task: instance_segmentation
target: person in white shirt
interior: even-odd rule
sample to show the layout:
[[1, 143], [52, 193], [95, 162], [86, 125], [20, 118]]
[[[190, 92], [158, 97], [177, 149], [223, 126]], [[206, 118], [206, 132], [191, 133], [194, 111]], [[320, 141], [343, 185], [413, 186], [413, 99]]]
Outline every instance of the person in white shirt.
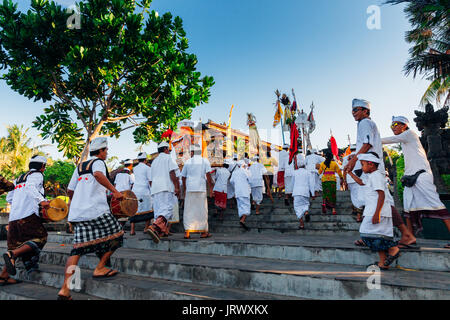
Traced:
[[139, 200], [137, 213], [133, 216], [129, 218], [130, 223], [131, 227], [130, 234], [131, 236], [135, 235], [135, 225], [136, 223], [145, 221], [144, 233], [148, 228], [153, 217], [153, 207], [151, 195], [151, 169], [149, 165], [148, 166], [147, 153], [145, 152], [140, 152], [137, 157], [139, 163], [135, 166], [133, 170], [134, 174], [134, 183], [132, 188], [132, 192], [136, 195], [137, 199]]
[[391, 205], [385, 196], [388, 191], [385, 182], [384, 174], [377, 169], [383, 160], [371, 153], [366, 153], [359, 156], [361, 163], [363, 172], [365, 173], [367, 178], [364, 182], [351, 171], [349, 171], [349, 175], [360, 185], [364, 185], [365, 199], [365, 206], [363, 214], [364, 218], [360, 228], [361, 240], [374, 252], [378, 252], [380, 261], [373, 263], [383, 270], [387, 270], [392, 263], [400, 257], [400, 250], [393, 238], [393, 226]]
[[181, 173], [183, 181], [183, 193], [185, 197], [185, 202], [183, 219], [185, 232], [185, 239], [189, 239], [191, 233], [201, 233], [201, 238], [207, 238], [212, 236], [208, 231], [208, 214], [207, 189], [207, 184], [210, 191], [212, 190], [214, 184], [211, 177], [211, 173], [212, 169], [208, 160], [202, 157], [202, 152], [199, 145], [191, 146], [191, 158], [185, 162], [183, 169]]
[[298, 219], [299, 219], [299, 229], [304, 229], [304, 225], [303, 218], [306, 214], [306, 221], [309, 222], [309, 208], [310, 202], [309, 198], [315, 194], [315, 177], [311, 174], [309, 170], [305, 169], [306, 160], [302, 156], [297, 158], [297, 168], [294, 172], [293, 181], [293, 185], [294, 209]]
[[127, 159], [123, 161], [124, 168], [116, 175], [114, 183], [117, 190], [120, 192], [131, 190], [133, 185], [135, 181], [135, 177], [132, 173], [133, 167], [133, 161], [129, 159]]
[[[235, 197], [235, 193], [233, 184], [228, 179], [227, 190], [227, 199], [229, 203], [229, 206], [232, 210], [234, 207]], [[238, 161], [237, 154], [233, 154], [233, 159], [230, 160], [228, 170], [230, 171], [230, 175], [232, 175], [233, 171], [238, 167], [237, 164]]]
[[[361, 188], [347, 172], [344, 172], [344, 183], [346, 186], [346, 188], [350, 190], [350, 194], [353, 207], [353, 212], [356, 216], [356, 222], [362, 222], [362, 216], [364, 204], [363, 188]], [[352, 153], [345, 157], [343, 163], [344, 168], [348, 163], [355, 155], [356, 145], [355, 145], [351, 145], [350, 149]]]
[[[358, 123], [357, 128], [357, 136], [355, 156], [350, 160], [344, 170], [348, 172], [352, 171], [364, 181], [364, 174], [361, 168], [361, 164], [358, 160], [358, 155], [370, 152], [375, 152], [383, 160], [383, 154], [381, 138], [376, 124], [370, 119], [371, 105], [368, 101], [360, 99], [354, 99], [352, 102], [352, 114], [354, 118]], [[412, 232], [407, 227], [404, 223], [402, 218], [394, 206], [394, 201], [389, 192], [386, 197], [391, 204], [393, 223], [400, 231], [402, 235], [400, 240], [400, 244], [409, 246], [416, 243], [416, 239]], [[384, 161], [380, 162], [378, 169], [383, 175], [385, 171]], [[364, 242], [358, 239], [354, 244], [358, 246], [364, 246]], [[363, 190], [359, 190], [356, 192], [364, 192]]]
[[321, 163], [325, 161], [325, 158], [319, 155], [317, 149], [313, 149], [310, 151], [308, 150], [306, 158], [306, 169], [310, 172], [313, 177], [315, 185], [315, 191], [313, 195], [314, 198], [318, 196], [320, 191], [322, 190], [322, 185], [320, 177], [318, 171], [318, 169]]
[[[250, 165], [249, 170], [250, 177], [249, 182], [250, 182], [252, 199], [254, 206], [255, 204], [256, 215], [260, 215], [260, 205], [263, 199], [263, 191], [265, 185], [269, 186], [269, 183], [266, 169], [260, 162], [259, 157], [257, 154], [254, 158], [254, 162]], [[268, 189], [267, 194], [271, 191]], [[264, 182], [265, 179], [265, 184]]]
[[215, 201], [215, 205], [217, 209], [217, 213], [219, 214], [219, 219], [223, 221], [223, 213], [225, 209], [226, 211], [227, 205], [227, 188], [230, 176], [231, 176], [229, 169], [228, 171], [230, 160], [225, 159], [222, 167], [216, 169], [216, 178], [213, 190], [214, 194]]
[[108, 153], [107, 138], [100, 137], [93, 140], [89, 146], [91, 159], [78, 165], [72, 177], [68, 187], [68, 195], [70, 200], [68, 221], [74, 226], [74, 245], [66, 264], [66, 270], [64, 283], [58, 294], [58, 300], [70, 300], [69, 281], [73, 273], [67, 270], [73, 270], [73, 266], [77, 265], [79, 260], [83, 255], [94, 252], [100, 260], [92, 276], [96, 278], [105, 278], [115, 276], [119, 271], [106, 268], [110, 263], [110, 257], [123, 243], [123, 236], [124, 232], [121, 225], [111, 213], [107, 200], [106, 190], [110, 191], [116, 199], [121, 200], [124, 196], [110, 183], [109, 174], [105, 162]]
[[48, 210], [49, 204], [44, 197], [43, 176], [43, 172], [45, 171], [47, 159], [42, 156], [35, 156], [30, 160], [29, 167], [30, 171], [22, 175], [14, 181], [14, 190], [9, 192], [6, 199], [11, 205], [9, 217], [7, 241], [7, 251], [3, 256], [5, 263], [0, 276], [0, 285], [9, 285], [18, 283], [18, 281], [9, 277], [16, 275], [16, 261], [20, 258], [24, 264], [27, 272], [38, 270], [39, 255], [47, 241], [47, 232], [41, 220], [39, 210], [40, 205]]
[[288, 151], [289, 147], [288, 143], [283, 145], [283, 150], [279, 152], [279, 157], [278, 164], [279, 162], [277, 177], [277, 185], [279, 189], [279, 198], [283, 197], [282, 196], [282, 189], [285, 188], [285, 171], [288, 165], [289, 156], [289, 152]]
[[240, 218], [240, 224], [244, 229], [248, 231], [250, 229], [245, 223], [247, 216], [251, 215], [251, 211], [250, 198], [251, 190], [248, 173], [238, 165], [237, 165], [233, 172], [230, 181], [233, 184], [238, 207], [238, 214]]
[[173, 214], [173, 209], [178, 197], [180, 193], [179, 181], [176, 175], [177, 165], [172, 159], [170, 155], [169, 144], [163, 140], [158, 146], [158, 156], [153, 160], [151, 168], [151, 176], [152, 180], [151, 185], [151, 190], [155, 221], [153, 223], [146, 231], [151, 237], [155, 243], [159, 243], [161, 237], [169, 236], [168, 223]]
[[[412, 232], [416, 233], [420, 232], [423, 228], [421, 221], [423, 217], [441, 219], [444, 223], [450, 232], [450, 214], [440, 199], [433, 181], [433, 176], [430, 165], [423, 147], [417, 134], [408, 127], [409, 122], [407, 118], [402, 116], [392, 117], [392, 123], [391, 128], [395, 136], [383, 138], [381, 143], [386, 144], [400, 143], [405, 161], [405, 169], [404, 176], [417, 176], [415, 182], [409, 185], [404, 184], [403, 199], [403, 205], [408, 229]], [[401, 242], [401, 246], [410, 247]], [[446, 244], [446, 248], [450, 248], [450, 244]]]

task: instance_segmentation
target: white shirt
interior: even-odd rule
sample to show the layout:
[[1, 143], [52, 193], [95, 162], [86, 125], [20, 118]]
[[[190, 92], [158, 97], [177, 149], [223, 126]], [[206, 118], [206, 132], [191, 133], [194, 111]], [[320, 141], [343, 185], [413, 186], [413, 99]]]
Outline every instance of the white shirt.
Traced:
[[[344, 167], [348, 164], [350, 156], [355, 155], [355, 152], [352, 152], [351, 154], [343, 158], [343, 161], [342, 166]], [[347, 174], [346, 177], [347, 184], [354, 183], [356, 183], [354, 179], [349, 175], [351, 174]]]
[[306, 159], [306, 169], [310, 171], [310, 172], [314, 172], [318, 173], [318, 169], [316, 169], [316, 164], [320, 164], [325, 161], [325, 158], [322, 157], [316, 154], [311, 154], [307, 156], [306, 155], [305, 161]]
[[[17, 180], [14, 181], [15, 189], [9, 192], [6, 199], [11, 205], [11, 210], [9, 216], [9, 221], [13, 221], [23, 219], [34, 214], [39, 215], [39, 202], [45, 201], [43, 183], [43, 174], [36, 172], [38, 173], [33, 173], [28, 176], [26, 182], [17, 185]], [[35, 169], [30, 171], [36, 171]]]
[[212, 172], [210, 162], [206, 159], [199, 155], [195, 155], [185, 162], [181, 175], [186, 178], [186, 192], [206, 192], [206, 174]]
[[[384, 159], [383, 154], [381, 139], [378, 129], [375, 123], [370, 118], [366, 118], [358, 122], [357, 129], [356, 154], [362, 147], [362, 145], [367, 143], [371, 145], [371, 148], [366, 152], [375, 152], [380, 159]], [[382, 161], [378, 168], [379, 171], [385, 173], [384, 161]], [[361, 165], [360, 161], [357, 161], [354, 170], [361, 169]]]
[[171, 155], [164, 153], [160, 153], [155, 159], [152, 163], [151, 170], [151, 176], [152, 180], [151, 193], [153, 195], [163, 191], [170, 192], [174, 192], [175, 189], [173, 183], [170, 178], [170, 172], [178, 169], [177, 165], [172, 159]]
[[294, 184], [292, 196], [302, 196], [307, 197], [309, 198], [311, 194], [314, 195], [315, 191], [315, 184], [312, 180], [310, 171], [304, 168], [298, 168], [300, 169], [294, 171], [293, 180], [293, 186]]
[[152, 181], [151, 172], [151, 168], [147, 165], [144, 163], [140, 163], [133, 168], [133, 169], [135, 177], [135, 180], [132, 191], [137, 194], [147, 195], [152, 193], [151, 192], [150, 181]]
[[[106, 213], [111, 212], [107, 201], [106, 188], [99, 183], [92, 174], [85, 174], [80, 177], [78, 174], [78, 168], [76, 168], [67, 189], [75, 192], [71, 201], [69, 212], [68, 221], [74, 222], [87, 221], [95, 219]], [[100, 172], [106, 176], [106, 166], [103, 161], [95, 161], [92, 166], [92, 173]], [[93, 157], [90, 160], [97, 158]]]
[[135, 180], [134, 175], [131, 174], [129, 169], [125, 168], [125, 172], [118, 173], [115, 178], [115, 186], [118, 191], [121, 192], [132, 189], [133, 184]]
[[278, 170], [281, 171], [285, 171], [286, 167], [288, 166], [289, 154], [287, 151], [283, 150], [279, 152], [279, 166]]
[[228, 180], [231, 174], [227, 168], [218, 168], [216, 171], [216, 179], [213, 191], [227, 193], [227, 190]]
[[238, 198], [244, 197], [248, 198], [250, 197], [251, 189], [248, 176], [244, 169], [237, 167], [233, 172], [230, 182], [233, 184], [235, 193], [235, 197]]
[[391, 137], [383, 138], [382, 141], [383, 144], [401, 143], [402, 151], [404, 155], [405, 165], [405, 175], [413, 175], [417, 172], [421, 170], [425, 170], [432, 175], [431, 167], [427, 159], [426, 153], [423, 147], [417, 134], [410, 129], [398, 135], [395, 135]]
[[257, 187], [263, 187], [264, 185], [263, 175], [267, 174], [267, 171], [265, 167], [261, 163], [257, 162], [255, 162], [250, 166], [248, 170], [250, 175], [250, 180], [249, 178], [250, 185], [252, 188]]
[[[295, 158], [293, 158], [291, 163], [287, 165], [287, 166], [285, 169], [285, 177], [289, 177], [294, 175], [295, 167]], [[300, 153], [295, 156], [296, 158], [297, 156], [297, 163], [298, 165], [303, 157], [304, 157], [302, 153]]]
[[385, 176], [378, 171], [375, 171], [366, 175], [367, 179], [364, 181], [365, 185], [364, 191], [365, 193], [365, 207], [363, 215], [369, 217], [373, 217], [376, 210], [378, 199], [378, 194], [377, 190], [384, 191], [385, 195], [385, 200], [381, 212], [381, 217], [392, 217], [391, 205], [388, 199], [387, 195], [389, 192], [386, 187]]

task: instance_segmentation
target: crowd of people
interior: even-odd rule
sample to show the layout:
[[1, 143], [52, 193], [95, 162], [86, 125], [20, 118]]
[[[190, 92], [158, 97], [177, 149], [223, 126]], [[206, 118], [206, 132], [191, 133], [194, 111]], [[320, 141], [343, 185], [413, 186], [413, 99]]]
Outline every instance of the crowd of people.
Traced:
[[[285, 144], [276, 162], [269, 150], [265, 156], [256, 155], [250, 159], [247, 154], [240, 160], [236, 154], [224, 160], [223, 165], [213, 169], [208, 159], [202, 157], [202, 148], [198, 144], [190, 147], [190, 160], [177, 164], [172, 157], [169, 143], [164, 141], [159, 144], [157, 157], [150, 163], [145, 152], [137, 154], [137, 166], [130, 158], [123, 161], [124, 168], [111, 181], [105, 161], [108, 155], [108, 142], [106, 138], [96, 138], [90, 144], [90, 159], [78, 165], [68, 186], [69, 206], [68, 218], [73, 230], [73, 246], [66, 264], [65, 282], [58, 294], [58, 300], [70, 300], [69, 281], [73, 268], [84, 254], [95, 253], [100, 260], [93, 273], [94, 278], [112, 277], [119, 272], [111, 268], [110, 257], [123, 243], [124, 231], [122, 223], [111, 214], [107, 192], [120, 201], [125, 190], [132, 190], [139, 200], [137, 214], [129, 219], [131, 225], [130, 236], [136, 235], [136, 222], [146, 222], [144, 231], [157, 244], [161, 238], [170, 236], [170, 224], [179, 221], [179, 207], [183, 207], [184, 239], [190, 239], [193, 234], [199, 233], [201, 238], [211, 238], [208, 223], [208, 197], [212, 197], [220, 220], [226, 209], [236, 207], [240, 224], [245, 230], [249, 230], [246, 220], [254, 207], [255, 215], [271, 214], [260, 210], [264, 195], [273, 201], [273, 196], [284, 197], [285, 206], [292, 206], [299, 221], [298, 229], [303, 229], [310, 218], [309, 209], [311, 200], [322, 195], [322, 212], [337, 215], [336, 197], [338, 189], [350, 190], [353, 210], [360, 225], [360, 239], [355, 240], [355, 245], [366, 246], [379, 255], [378, 267], [385, 270], [399, 257], [402, 250], [416, 246], [415, 235], [422, 229], [421, 218], [426, 217], [442, 219], [450, 232], [450, 215], [437, 194], [430, 166], [418, 137], [410, 128], [406, 117], [393, 117], [391, 126], [394, 136], [381, 139], [376, 125], [370, 118], [371, 104], [364, 100], [354, 98], [351, 112], [357, 124], [357, 142], [351, 148], [353, 152], [340, 163], [329, 151], [323, 155], [317, 150], [311, 150], [305, 155], [299, 152], [289, 154], [289, 145]], [[3, 285], [18, 283], [10, 276], [16, 274], [15, 262], [20, 257], [29, 271], [38, 269], [39, 254], [47, 242], [47, 233], [39, 215], [39, 207], [48, 208], [50, 203], [44, 198], [43, 179], [47, 158], [40, 156], [31, 158], [28, 172], [17, 179], [13, 184], [3, 181], [0, 190], [9, 191], [7, 199], [11, 204], [11, 211], [9, 215], [8, 250], [3, 256], [5, 264], [0, 276]], [[393, 199], [386, 182], [382, 144], [400, 143], [405, 157], [405, 175], [402, 180], [404, 187], [404, 208], [406, 223], [395, 208]], [[400, 241], [394, 241], [394, 225], [402, 234]]]

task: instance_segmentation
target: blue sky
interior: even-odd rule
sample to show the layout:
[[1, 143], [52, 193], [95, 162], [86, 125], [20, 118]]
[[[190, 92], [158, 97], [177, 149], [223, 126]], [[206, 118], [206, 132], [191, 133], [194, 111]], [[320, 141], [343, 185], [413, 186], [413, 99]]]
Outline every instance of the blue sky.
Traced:
[[[232, 126], [237, 129], [246, 130], [246, 112], [254, 113], [262, 136], [276, 143], [281, 142], [280, 128], [272, 129], [276, 89], [289, 94], [294, 87], [300, 108], [309, 111], [309, 106], [314, 100], [317, 129], [311, 136], [313, 147], [325, 148], [331, 129], [340, 147], [347, 144], [347, 134], [355, 143], [356, 133], [356, 124], [351, 115], [351, 103], [353, 98], [362, 98], [372, 102], [372, 119], [377, 123], [382, 136], [391, 135], [389, 127], [392, 115], [406, 115], [413, 123], [414, 111], [429, 82], [420, 78], [405, 77], [402, 70], [408, 56], [409, 45], [404, 40], [405, 31], [411, 28], [403, 12], [403, 6], [384, 6], [380, 0], [278, 0], [153, 0], [152, 8], [161, 14], [168, 11], [182, 18], [190, 45], [189, 51], [196, 54], [199, 60], [198, 69], [205, 75], [213, 76], [216, 82], [209, 103], [200, 106], [193, 113], [192, 120], [212, 120], [218, 122], [227, 121], [230, 107], [234, 103]], [[0, 81], [1, 110], [0, 137], [6, 133], [5, 125], [15, 123], [30, 127], [32, 120], [43, 111], [43, 103], [34, 103], [9, 89], [4, 82]], [[118, 141], [110, 140], [110, 154], [125, 158], [134, 157], [138, 145], [133, 145], [130, 131], [124, 134]], [[366, 11], [370, 5], [381, 5], [381, 30], [368, 30], [366, 23], [369, 16]], [[46, 149], [55, 158], [61, 157], [54, 146]], [[27, 9], [28, 0], [20, 0], [20, 9]], [[144, 146], [146, 152], [154, 151], [154, 145]], [[65, 6], [75, 2], [70, 0], [59, 0]], [[36, 137], [38, 132], [31, 128], [29, 132]], [[42, 143], [37, 136], [36, 143]]]

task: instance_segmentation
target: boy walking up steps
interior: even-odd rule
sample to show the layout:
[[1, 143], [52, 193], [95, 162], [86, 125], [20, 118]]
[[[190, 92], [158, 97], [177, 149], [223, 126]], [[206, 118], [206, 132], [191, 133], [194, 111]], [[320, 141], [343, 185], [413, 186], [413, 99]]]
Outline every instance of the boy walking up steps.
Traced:
[[382, 270], [388, 270], [390, 265], [400, 256], [400, 250], [396, 242], [393, 241], [393, 227], [391, 206], [385, 195], [388, 191], [386, 186], [385, 179], [378, 168], [381, 161], [375, 153], [370, 152], [359, 156], [358, 159], [361, 161], [362, 169], [365, 175], [364, 182], [352, 172], [348, 172], [353, 179], [360, 185], [364, 185], [365, 199], [365, 206], [363, 214], [363, 220], [360, 229], [361, 238], [368, 247], [374, 252], [378, 252], [380, 260], [374, 263]]

